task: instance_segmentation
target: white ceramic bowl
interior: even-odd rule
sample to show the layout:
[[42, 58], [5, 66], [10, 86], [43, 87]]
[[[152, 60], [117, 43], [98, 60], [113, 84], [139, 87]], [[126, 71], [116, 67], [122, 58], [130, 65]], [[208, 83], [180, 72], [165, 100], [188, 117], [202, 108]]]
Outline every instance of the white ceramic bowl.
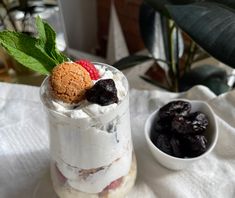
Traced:
[[145, 137], [150, 150], [154, 157], [160, 164], [169, 169], [174, 170], [180, 170], [185, 168], [189, 165], [198, 160], [201, 159], [207, 155], [212, 151], [216, 144], [218, 137], [218, 128], [216, 120], [213, 111], [207, 103], [200, 101], [191, 101], [182, 99], [178, 99], [174, 101], [178, 100], [190, 102], [192, 107], [191, 112], [200, 111], [202, 112], [208, 117], [209, 123], [208, 127], [205, 133], [206, 138], [207, 136], [208, 143], [208, 147], [206, 151], [202, 154], [200, 156], [189, 158], [182, 158], [174, 157], [165, 153], [156, 147], [153, 143], [150, 138], [152, 125], [154, 121], [158, 116], [158, 112], [160, 108], [159, 108], [150, 115], [146, 121], [145, 126]]

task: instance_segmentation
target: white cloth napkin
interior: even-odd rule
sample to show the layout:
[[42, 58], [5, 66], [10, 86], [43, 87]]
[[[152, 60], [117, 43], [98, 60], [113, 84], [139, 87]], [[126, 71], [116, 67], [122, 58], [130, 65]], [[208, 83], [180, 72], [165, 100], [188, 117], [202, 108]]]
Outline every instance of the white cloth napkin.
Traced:
[[[130, 104], [132, 131], [133, 139], [138, 166], [138, 177], [136, 185], [128, 197], [162, 198], [167, 198], [171, 197], [178, 198], [213, 198], [217, 197], [230, 198], [235, 198], [235, 121], [235, 91], [217, 97], [208, 89], [202, 86], [197, 86], [185, 93], [179, 94], [160, 91], [148, 91], [130, 90]], [[55, 198], [56, 196], [52, 190], [49, 175], [48, 131], [43, 107], [40, 101], [38, 88], [29, 86], [0, 83], [0, 198]], [[217, 115], [217, 119], [219, 126], [219, 137], [218, 142], [213, 152], [203, 159], [195, 163], [186, 170], [178, 171], [172, 171], [165, 168], [158, 164], [153, 158], [148, 148], [144, 138], [144, 124], [148, 115], [158, 107], [172, 99], [177, 97], [207, 101]]]

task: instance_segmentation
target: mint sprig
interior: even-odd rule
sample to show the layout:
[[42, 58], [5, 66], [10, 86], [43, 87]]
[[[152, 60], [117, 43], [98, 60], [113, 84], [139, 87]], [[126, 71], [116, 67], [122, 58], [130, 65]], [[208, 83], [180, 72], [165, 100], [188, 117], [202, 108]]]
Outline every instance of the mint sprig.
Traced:
[[29, 36], [23, 33], [16, 32], [10, 31], [6, 31], [0, 32], [0, 43], [12, 57], [24, 66], [42, 74], [49, 74], [53, 68], [57, 65], [66, 61], [69, 59], [61, 53], [56, 47], [56, 41], [55, 43], [56, 36], [55, 32], [48, 23], [44, 22], [40, 17], [36, 17], [36, 25], [38, 33], [38, 37], [37, 38]]
[[56, 34], [55, 32], [49, 24], [43, 21], [42, 20], [40, 17], [37, 17], [36, 20], [36, 25], [38, 33], [38, 47], [42, 46], [41, 47], [45, 50], [47, 54], [60, 64], [61, 63], [68, 60], [68, 58], [63, 55], [56, 47]]

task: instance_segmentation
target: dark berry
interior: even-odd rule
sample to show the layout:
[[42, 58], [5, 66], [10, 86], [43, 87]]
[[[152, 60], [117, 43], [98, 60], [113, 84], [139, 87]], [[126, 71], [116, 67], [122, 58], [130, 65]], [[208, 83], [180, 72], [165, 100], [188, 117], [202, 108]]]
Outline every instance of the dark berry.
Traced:
[[178, 115], [186, 116], [190, 111], [191, 109], [191, 104], [187, 102], [178, 100], [180, 101], [174, 101], [169, 103], [165, 105], [161, 108], [160, 107], [159, 113], [159, 117], [162, 119], [167, 119], [171, 120], [174, 117]]
[[194, 157], [198, 156], [202, 154], [206, 151], [207, 147], [207, 140], [204, 134], [208, 126], [209, 122], [207, 116], [201, 112], [190, 113], [191, 109], [191, 104], [187, 102], [183, 101], [173, 101], [160, 108], [157, 119], [155, 120], [151, 130], [151, 139], [156, 146], [161, 150], [166, 153], [172, 156], [181, 158], [188, 157]]
[[178, 157], [183, 158], [184, 156], [183, 150], [181, 145], [182, 145], [180, 138], [175, 137], [177, 136], [172, 136], [172, 138], [170, 140], [170, 144], [172, 148], [173, 154], [174, 157]]
[[186, 134], [190, 133], [189, 129], [191, 124], [191, 121], [186, 118], [187, 117], [181, 116], [176, 116], [172, 121], [171, 126], [172, 124], [172, 129], [174, 129], [177, 133], [182, 134]]
[[159, 131], [152, 130], [150, 136], [151, 141], [156, 145], [156, 143], [158, 138], [161, 133], [157, 132]]
[[178, 133], [183, 134], [200, 134], [204, 132], [207, 128], [208, 124], [208, 120], [204, 114], [200, 112], [194, 112], [196, 113], [192, 113], [187, 116], [176, 116], [172, 121], [172, 129], [176, 130]]
[[190, 119], [192, 122], [192, 128], [191, 130], [196, 133], [200, 133], [204, 132], [207, 128], [208, 124], [208, 120], [205, 114], [204, 114], [200, 112], [197, 112], [193, 113], [189, 115]]
[[189, 135], [184, 137], [184, 142], [188, 148], [189, 149], [187, 153], [188, 157], [195, 157], [200, 155], [206, 151], [207, 147], [207, 140], [205, 136], [203, 135], [199, 135], [191, 136]]
[[166, 120], [162, 120], [157, 119], [154, 123], [151, 130], [151, 138], [152, 142], [156, 143], [158, 138], [160, 134], [164, 134], [168, 136], [171, 136], [171, 123], [164, 121]]
[[172, 153], [173, 155], [172, 150], [168, 136], [163, 134], [160, 134], [157, 139], [156, 144], [155, 144], [159, 149], [167, 154], [172, 155]]
[[90, 89], [86, 92], [86, 98], [89, 102], [94, 103], [96, 103], [103, 106], [109, 105], [114, 103], [118, 103], [117, 90], [114, 81], [111, 79], [103, 79], [105, 80], [100, 80]]
[[162, 120], [164, 119], [159, 119], [161, 120], [156, 121], [154, 125], [154, 130], [161, 133], [169, 133], [171, 130], [171, 122], [170, 122], [166, 119]]

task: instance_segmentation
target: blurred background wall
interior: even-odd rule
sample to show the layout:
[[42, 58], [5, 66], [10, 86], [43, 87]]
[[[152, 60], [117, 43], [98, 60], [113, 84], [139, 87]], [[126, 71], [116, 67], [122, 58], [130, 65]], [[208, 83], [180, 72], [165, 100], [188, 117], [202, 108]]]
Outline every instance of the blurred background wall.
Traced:
[[[106, 50], [107, 46], [109, 25], [111, 0], [91, 0], [87, 1], [81, 0], [59, 0], [60, 7], [64, 21], [66, 33], [66, 38], [68, 42], [68, 46], [75, 49], [95, 54], [104, 57], [106, 54]], [[139, 7], [142, 1], [143, 0], [113, 0], [114, 4], [116, 8], [118, 16], [130, 54], [136, 52], [144, 48], [139, 31], [138, 17], [139, 13]]]
[[65, 37], [67, 41], [68, 46], [71, 48], [91, 53], [94, 53], [95, 48], [97, 45], [97, 1], [95, 0], [90, 0], [86, 1], [82, 0], [59, 0], [59, 4], [61, 12], [63, 17], [65, 30]]

